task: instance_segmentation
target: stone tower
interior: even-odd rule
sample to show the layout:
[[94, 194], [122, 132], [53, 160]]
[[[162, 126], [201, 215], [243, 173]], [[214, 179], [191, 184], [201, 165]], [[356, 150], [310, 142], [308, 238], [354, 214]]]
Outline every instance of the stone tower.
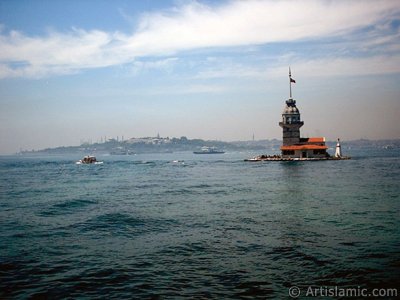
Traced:
[[283, 111], [282, 116], [282, 122], [279, 122], [279, 126], [283, 128], [283, 146], [298, 144], [300, 143], [300, 129], [304, 124], [304, 122], [300, 120], [300, 113], [296, 105], [296, 101], [291, 98], [286, 101], [286, 106]]
[[282, 116], [282, 120], [278, 125], [283, 128], [283, 146], [287, 146], [301, 143], [300, 142], [300, 129], [304, 124], [304, 122], [300, 120], [300, 113], [296, 105], [296, 101], [292, 97], [292, 93], [291, 84], [296, 82], [291, 77], [291, 72], [289, 67], [289, 74], [290, 94], [290, 98], [286, 101], [286, 105], [283, 111]]

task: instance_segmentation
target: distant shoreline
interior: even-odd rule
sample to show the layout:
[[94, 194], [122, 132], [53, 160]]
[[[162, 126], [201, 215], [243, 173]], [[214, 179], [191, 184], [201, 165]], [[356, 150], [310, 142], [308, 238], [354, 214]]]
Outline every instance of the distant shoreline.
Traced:
[[[13, 155], [50, 154], [71, 154], [94, 153], [116, 155], [127, 155], [147, 153], [167, 153], [191, 151], [197, 150], [204, 146], [215, 147], [224, 151], [279, 151], [282, 141], [277, 139], [265, 140], [257, 140], [228, 142], [212, 140], [193, 139], [189, 139], [185, 137], [175, 138], [145, 137], [147, 138], [134, 138], [123, 141], [119, 141], [112, 139], [102, 143], [84, 144], [77, 146], [63, 146], [51, 148], [47, 148], [38, 150], [23, 150]], [[357, 140], [343, 141], [344, 148], [368, 148], [395, 149], [400, 148], [400, 139], [371, 140], [365, 139], [359, 139]], [[330, 148], [335, 147], [336, 141], [328, 141], [327, 144]]]

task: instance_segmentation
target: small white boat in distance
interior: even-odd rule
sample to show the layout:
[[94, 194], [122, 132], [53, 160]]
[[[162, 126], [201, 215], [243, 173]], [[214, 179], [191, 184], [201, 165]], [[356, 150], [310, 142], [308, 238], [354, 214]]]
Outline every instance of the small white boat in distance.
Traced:
[[224, 151], [220, 151], [218, 150], [214, 147], [209, 147], [205, 146], [203, 147], [202, 147], [200, 151], [195, 151], [192, 153], [197, 154], [221, 154], [225, 153]]
[[82, 159], [75, 163], [77, 164], [103, 164], [103, 162], [97, 161], [96, 157], [95, 156], [87, 155], [89, 156], [84, 156], [83, 159]]

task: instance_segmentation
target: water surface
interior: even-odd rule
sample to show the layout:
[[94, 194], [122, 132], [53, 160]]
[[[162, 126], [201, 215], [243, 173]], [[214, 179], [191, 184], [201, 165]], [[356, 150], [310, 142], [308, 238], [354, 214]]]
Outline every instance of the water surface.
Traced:
[[157, 298], [162, 299], [191, 298], [279, 298], [287, 296], [288, 288], [294, 285], [304, 288], [310, 285], [352, 287], [398, 287], [400, 275], [400, 167], [398, 150], [383, 151], [367, 150], [351, 154], [356, 157], [348, 161], [292, 162], [244, 162], [250, 153], [227, 153], [223, 155], [194, 155], [190, 153], [155, 154], [128, 156], [98, 156], [104, 165], [75, 165], [76, 156], [58, 157], [0, 157], [0, 298], [59, 297], [81, 298]]

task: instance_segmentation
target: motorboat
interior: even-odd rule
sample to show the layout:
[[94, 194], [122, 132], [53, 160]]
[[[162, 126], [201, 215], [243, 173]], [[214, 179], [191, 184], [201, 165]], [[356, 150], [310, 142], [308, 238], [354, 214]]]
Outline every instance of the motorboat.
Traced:
[[75, 163], [78, 164], [101, 164], [104, 162], [97, 161], [96, 157], [91, 155], [86, 155], [88, 156], [84, 156], [82, 159]]

